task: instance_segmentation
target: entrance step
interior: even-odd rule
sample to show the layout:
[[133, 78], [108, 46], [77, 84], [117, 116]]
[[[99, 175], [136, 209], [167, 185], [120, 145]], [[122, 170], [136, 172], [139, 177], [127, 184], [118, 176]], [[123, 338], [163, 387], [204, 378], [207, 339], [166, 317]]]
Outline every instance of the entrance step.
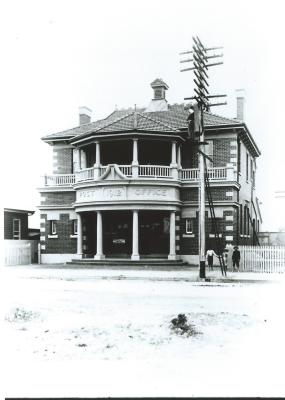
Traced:
[[188, 268], [191, 266], [186, 262], [181, 261], [183, 260], [174, 260], [151, 258], [145, 258], [138, 260], [134, 260], [118, 258], [119, 259], [113, 258], [109, 258], [101, 260], [95, 260], [91, 258], [86, 258], [84, 259], [74, 259], [66, 263], [66, 265], [74, 265], [90, 267], [108, 267], [133, 268], [149, 268], [153, 267], [170, 269], [169, 268]]

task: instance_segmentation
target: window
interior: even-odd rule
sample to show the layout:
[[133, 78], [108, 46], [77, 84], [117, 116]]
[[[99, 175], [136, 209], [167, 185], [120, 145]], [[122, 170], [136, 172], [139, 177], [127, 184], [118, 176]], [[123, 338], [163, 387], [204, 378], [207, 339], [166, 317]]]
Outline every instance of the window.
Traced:
[[[205, 145], [205, 154], [211, 158], [213, 161], [213, 141], [211, 140], [207, 140], [208, 145]], [[213, 166], [213, 162], [206, 158], [206, 164], [207, 168], [211, 168]]]
[[249, 235], [249, 229], [250, 219], [249, 208], [246, 206], [244, 206], [244, 227], [243, 231], [244, 235]]
[[20, 219], [13, 219], [13, 239], [16, 240], [20, 240], [21, 238], [21, 223]]
[[237, 162], [237, 168], [239, 174], [241, 171], [241, 144], [239, 140], [238, 143], [238, 147]]
[[78, 222], [77, 224], [78, 221], [77, 220], [73, 220], [73, 235], [77, 235], [78, 233]]
[[193, 220], [189, 218], [186, 218], [185, 225], [185, 233], [188, 234], [193, 234]]
[[249, 156], [247, 152], [246, 157], [246, 181], [248, 181], [249, 175]]
[[154, 93], [155, 97], [155, 99], [162, 99], [163, 97], [162, 93], [162, 89], [155, 89]]
[[253, 178], [253, 161], [254, 160], [250, 159], [250, 176], [252, 180]]
[[240, 205], [240, 211], [239, 209], [240, 213], [240, 235], [244, 234], [243, 233], [243, 205]]
[[252, 178], [252, 184], [254, 188], [255, 186], [255, 171], [253, 171]]
[[244, 206], [244, 215], [243, 224], [244, 222], [243, 231], [244, 235], [247, 235], [247, 225], [248, 215], [247, 217], [248, 210], [246, 206]]
[[52, 220], [50, 222], [50, 234], [52, 235], [56, 235], [57, 233], [57, 226], [56, 221]]

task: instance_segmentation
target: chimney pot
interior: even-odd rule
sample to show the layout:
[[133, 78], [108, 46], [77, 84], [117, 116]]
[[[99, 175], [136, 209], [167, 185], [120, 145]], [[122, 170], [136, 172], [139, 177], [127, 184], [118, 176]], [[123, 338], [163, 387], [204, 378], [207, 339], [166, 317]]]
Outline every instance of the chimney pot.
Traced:
[[243, 121], [244, 121], [244, 117], [245, 109], [244, 111], [246, 93], [244, 89], [236, 89], [237, 108], [237, 119]]
[[91, 120], [92, 110], [87, 107], [83, 106], [81, 107], [79, 107], [79, 124], [81, 125], [86, 124], [91, 122]]

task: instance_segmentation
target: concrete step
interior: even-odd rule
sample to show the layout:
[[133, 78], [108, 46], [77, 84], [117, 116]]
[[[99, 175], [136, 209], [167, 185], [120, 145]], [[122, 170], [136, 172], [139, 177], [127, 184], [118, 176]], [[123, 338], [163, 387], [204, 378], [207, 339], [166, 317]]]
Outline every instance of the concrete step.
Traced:
[[189, 267], [189, 264], [180, 260], [156, 259], [150, 259], [145, 259], [136, 260], [124, 259], [105, 259], [101, 260], [87, 259], [74, 259], [66, 263], [66, 265], [74, 265], [89, 266], [112, 267], [112, 266], [117, 267], [119, 266], [124, 267], [143, 267], [145, 266], [150, 267], [154, 266], [161, 267]]

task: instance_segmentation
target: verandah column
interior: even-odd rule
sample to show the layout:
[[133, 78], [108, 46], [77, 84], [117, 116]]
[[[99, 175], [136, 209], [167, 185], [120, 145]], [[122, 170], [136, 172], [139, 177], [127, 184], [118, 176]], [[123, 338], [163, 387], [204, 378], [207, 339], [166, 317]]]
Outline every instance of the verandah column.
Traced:
[[94, 259], [100, 260], [105, 258], [104, 254], [103, 253], [103, 230], [102, 217], [102, 213], [101, 211], [97, 211], [97, 251], [95, 257], [94, 255]]
[[87, 168], [87, 164], [86, 153], [82, 148], [80, 151], [79, 149], [79, 159], [80, 169], [84, 169]]
[[82, 217], [80, 213], [77, 213], [77, 254], [78, 256], [82, 256], [83, 252], [82, 239], [83, 239], [82, 228]]
[[134, 260], [138, 260], [140, 259], [139, 252], [139, 233], [138, 214], [138, 210], [133, 210], [133, 219], [132, 246], [132, 254], [131, 259]]
[[177, 161], [177, 154], [176, 145], [176, 141], [172, 141], [172, 145], [171, 162], [170, 166], [171, 168], [171, 174], [173, 178], [177, 180], [178, 178]]
[[98, 179], [100, 175], [100, 167], [101, 163], [100, 158], [100, 144], [97, 140], [95, 143], [96, 145], [96, 160], [94, 166], [94, 179]]
[[175, 222], [175, 211], [171, 211], [170, 214], [170, 251], [168, 257], [169, 260], [175, 260], [176, 258], [176, 248], [175, 243], [176, 239]]
[[178, 145], [177, 152], [177, 165], [178, 169], [181, 169], [182, 168], [181, 163], [181, 145]]
[[139, 169], [138, 160], [138, 139], [133, 139], [133, 152], [132, 169], [132, 174], [133, 178], [137, 178], [138, 176], [138, 167]]

